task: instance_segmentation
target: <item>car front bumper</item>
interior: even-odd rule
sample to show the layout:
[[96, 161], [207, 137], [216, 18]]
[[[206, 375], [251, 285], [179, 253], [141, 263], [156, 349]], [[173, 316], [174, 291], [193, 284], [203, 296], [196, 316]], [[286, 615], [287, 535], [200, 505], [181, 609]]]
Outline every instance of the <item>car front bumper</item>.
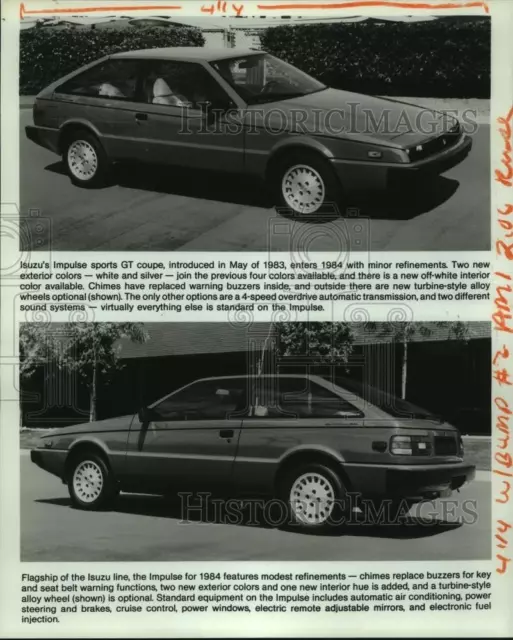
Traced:
[[60, 153], [59, 146], [59, 130], [48, 128], [29, 125], [25, 127], [26, 137], [33, 142], [40, 146], [50, 150], [58, 154]]
[[378, 495], [384, 497], [392, 497], [404, 499], [425, 499], [434, 498], [449, 494], [475, 478], [475, 466], [462, 462], [452, 463], [424, 465], [379, 465], [348, 463], [344, 463], [344, 470], [348, 476], [352, 490], [366, 496]]
[[472, 138], [465, 133], [454, 146], [417, 161], [409, 163], [389, 163], [367, 162], [336, 159], [330, 160], [345, 192], [358, 192], [371, 193], [385, 190], [391, 188], [403, 186], [416, 176], [420, 177], [438, 175], [460, 164], [468, 155], [472, 147]]
[[65, 462], [68, 452], [67, 450], [37, 449], [32, 449], [30, 452], [31, 461], [42, 469], [64, 480], [65, 472]]

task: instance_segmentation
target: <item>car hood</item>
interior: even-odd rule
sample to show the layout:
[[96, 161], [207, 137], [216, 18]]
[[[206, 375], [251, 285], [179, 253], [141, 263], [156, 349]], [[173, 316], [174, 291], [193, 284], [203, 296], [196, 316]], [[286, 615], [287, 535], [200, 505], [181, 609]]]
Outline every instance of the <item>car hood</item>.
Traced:
[[441, 135], [457, 122], [455, 118], [434, 110], [394, 100], [329, 88], [306, 96], [250, 106], [249, 111], [256, 111], [255, 123], [260, 116], [267, 125], [279, 127], [285, 121], [289, 129], [295, 132], [354, 139], [382, 144], [396, 148], [412, 145]]
[[52, 437], [86, 433], [95, 433], [127, 430], [131, 423], [134, 417], [134, 414], [127, 415], [98, 421], [83, 423], [75, 425], [55, 429], [41, 437]]

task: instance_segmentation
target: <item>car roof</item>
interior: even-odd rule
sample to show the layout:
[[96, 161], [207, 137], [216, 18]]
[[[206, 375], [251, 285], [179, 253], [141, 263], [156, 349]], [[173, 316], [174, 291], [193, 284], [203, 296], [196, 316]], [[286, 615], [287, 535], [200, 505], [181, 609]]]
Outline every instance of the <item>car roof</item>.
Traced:
[[109, 56], [112, 58], [133, 58], [156, 59], [183, 60], [194, 60], [211, 61], [228, 58], [260, 54], [264, 52], [248, 48], [217, 48], [195, 47], [169, 47], [167, 48], [160, 48], [146, 49], [116, 53]]
[[226, 380], [246, 378], [254, 380], [260, 378], [297, 378], [302, 379], [306, 378], [319, 381], [326, 383], [326, 379], [316, 375], [308, 374], [258, 374], [246, 374], [226, 376], [216, 376], [198, 379], [194, 382], [205, 381]]

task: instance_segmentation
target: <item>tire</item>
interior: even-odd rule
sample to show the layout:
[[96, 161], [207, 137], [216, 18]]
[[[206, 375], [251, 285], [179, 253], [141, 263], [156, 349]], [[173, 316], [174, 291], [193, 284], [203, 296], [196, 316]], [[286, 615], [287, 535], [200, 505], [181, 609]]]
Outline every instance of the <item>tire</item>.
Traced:
[[329, 532], [340, 523], [340, 515], [344, 513], [343, 503], [346, 493], [346, 489], [339, 475], [328, 465], [321, 463], [309, 463], [296, 467], [287, 473], [280, 487], [281, 498], [287, 504], [290, 523], [304, 532], [321, 534]]
[[83, 510], [100, 510], [110, 505], [117, 494], [117, 486], [112, 473], [105, 461], [100, 455], [92, 452], [79, 454], [71, 463], [67, 481], [69, 493], [74, 506]]
[[313, 218], [322, 217], [337, 218], [344, 212], [344, 205], [342, 187], [329, 161], [314, 153], [300, 152], [296, 156], [288, 155], [278, 161], [275, 167], [270, 171], [275, 175], [271, 176], [273, 194], [277, 209], [289, 210], [291, 217]]
[[69, 134], [66, 138], [63, 153], [63, 160], [68, 174], [73, 184], [83, 188], [95, 188], [107, 185], [109, 177], [111, 173], [111, 163], [105, 151], [96, 136], [84, 130], [77, 129]]

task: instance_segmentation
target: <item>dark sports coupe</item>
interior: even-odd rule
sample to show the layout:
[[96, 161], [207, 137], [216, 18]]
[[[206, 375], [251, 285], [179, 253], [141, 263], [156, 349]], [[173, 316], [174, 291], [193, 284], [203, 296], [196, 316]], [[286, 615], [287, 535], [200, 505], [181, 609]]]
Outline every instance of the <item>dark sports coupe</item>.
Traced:
[[470, 151], [472, 141], [454, 117], [405, 103], [330, 88], [291, 65], [267, 53], [249, 49], [216, 49], [186, 47], [135, 51], [112, 54], [86, 66], [51, 84], [38, 95], [33, 108], [34, 125], [25, 128], [28, 138], [62, 156], [71, 180], [78, 186], [93, 187], [106, 183], [114, 163], [137, 161], [261, 177], [267, 181], [277, 206], [296, 214], [315, 215], [336, 204], [342, 211], [349, 192], [383, 191], [392, 183], [405, 183], [415, 174], [438, 174], [461, 162]]
[[386, 501], [394, 505], [414, 503], [449, 495], [474, 477], [475, 467], [464, 463], [462, 439], [455, 428], [414, 405], [373, 389], [371, 402], [365, 396], [366, 391], [346, 379], [334, 383], [313, 375], [242, 376], [201, 379], [175, 391], [133, 415], [62, 428], [43, 437], [43, 445], [31, 451], [32, 462], [66, 482], [74, 505], [88, 510], [103, 508], [121, 491], [173, 495], [181, 491], [227, 492], [232, 495], [263, 494], [281, 499], [296, 524], [307, 530], [323, 530], [333, 526], [333, 513], [350, 491], [379, 505]]

